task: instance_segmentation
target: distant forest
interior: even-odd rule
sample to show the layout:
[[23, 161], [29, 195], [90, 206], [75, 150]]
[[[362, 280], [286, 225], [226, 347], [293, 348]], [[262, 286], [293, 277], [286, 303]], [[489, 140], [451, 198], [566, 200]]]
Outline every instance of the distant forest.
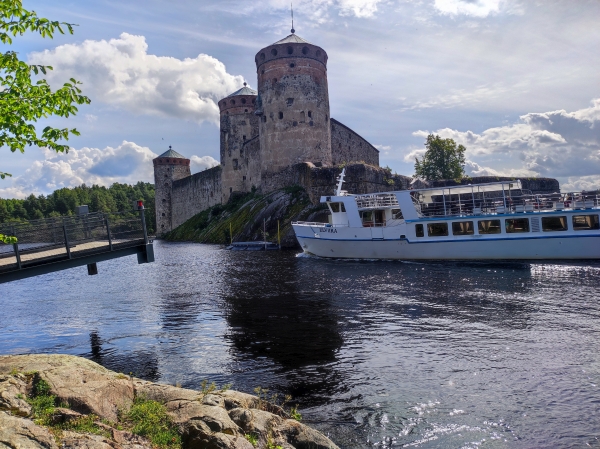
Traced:
[[18, 221], [25, 221], [58, 216], [75, 214], [75, 206], [88, 205], [90, 212], [98, 212], [113, 213], [133, 210], [133, 201], [143, 200], [146, 211], [145, 215], [149, 233], [153, 234], [156, 228], [155, 211], [155, 195], [154, 184], [139, 182], [133, 185], [115, 183], [108, 188], [96, 185], [89, 187], [84, 184], [73, 188], [63, 188], [55, 191], [47, 196], [41, 195], [37, 196], [31, 195], [24, 200], [16, 199], [0, 199], [0, 223]]

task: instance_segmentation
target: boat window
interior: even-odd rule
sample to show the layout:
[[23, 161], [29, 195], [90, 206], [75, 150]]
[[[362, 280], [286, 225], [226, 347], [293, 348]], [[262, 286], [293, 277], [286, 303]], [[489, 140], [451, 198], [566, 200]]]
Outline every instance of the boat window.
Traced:
[[567, 216], [560, 216], [554, 217], [542, 217], [542, 230], [546, 232], [553, 231], [568, 231], [567, 220]]
[[478, 222], [478, 228], [479, 234], [497, 234], [501, 232], [500, 220], [482, 220]]
[[573, 228], [575, 231], [584, 230], [596, 230], [600, 229], [599, 219], [599, 215], [576, 215], [572, 217], [573, 223]]
[[373, 211], [362, 211], [361, 214], [360, 212], [362, 221], [364, 227], [372, 227], [374, 224]]
[[452, 225], [452, 231], [453, 235], [473, 235], [474, 233], [474, 229], [473, 222], [471, 221], [466, 221], [462, 222], [453, 222]]
[[416, 237], [424, 237], [424, 228], [422, 224], [416, 224], [415, 227], [415, 231]]
[[507, 233], [516, 233], [529, 232], [529, 218], [517, 218], [515, 219], [505, 219], [505, 229]]
[[338, 213], [339, 212], [346, 212], [346, 210], [344, 204], [345, 203], [341, 203], [334, 202], [330, 203], [329, 204], [331, 208], [332, 212]]
[[402, 213], [400, 209], [392, 209], [391, 211], [393, 220], [394, 219], [403, 219], [403, 217]]
[[428, 236], [448, 236], [448, 224], [446, 223], [428, 223], [427, 226], [428, 232]]

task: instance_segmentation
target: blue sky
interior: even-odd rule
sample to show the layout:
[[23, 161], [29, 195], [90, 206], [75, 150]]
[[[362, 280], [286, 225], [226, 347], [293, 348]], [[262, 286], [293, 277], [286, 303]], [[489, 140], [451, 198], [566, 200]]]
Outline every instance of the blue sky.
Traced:
[[[600, 32], [597, 23], [600, 12], [599, 1], [435, 0], [296, 0], [294, 6], [296, 34], [324, 48], [329, 54], [328, 75], [332, 117], [352, 128], [381, 150], [381, 163], [404, 175], [413, 174], [414, 156], [422, 152], [426, 134], [433, 131], [467, 146], [467, 173], [474, 175], [547, 176], [559, 178], [564, 189], [600, 189]], [[73, 77], [83, 82], [83, 91], [93, 100], [91, 105], [81, 107], [78, 116], [39, 123], [75, 127], [83, 134], [70, 140], [70, 154], [58, 155], [44, 149], [30, 148], [23, 154], [12, 154], [4, 147], [0, 170], [13, 173], [13, 177], [0, 182], [0, 197], [17, 197], [50, 192], [59, 187], [98, 183], [152, 181], [152, 159], [170, 146], [192, 159], [192, 172], [214, 165], [219, 156], [217, 100], [241, 87], [244, 80], [256, 88], [254, 57], [257, 51], [290, 33], [289, 4], [288, 0], [114, 1], [24, 0], [24, 6], [44, 17], [78, 24], [75, 34], [48, 40], [31, 34], [17, 38], [11, 47], [31, 62], [55, 67], [48, 78], [54, 87]]]

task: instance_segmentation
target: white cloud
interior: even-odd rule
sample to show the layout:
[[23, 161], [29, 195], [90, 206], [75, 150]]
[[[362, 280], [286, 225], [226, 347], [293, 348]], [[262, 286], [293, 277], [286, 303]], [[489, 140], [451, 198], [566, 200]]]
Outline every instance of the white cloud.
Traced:
[[205, 121], [218, 122], [219, 110], [216, 102], [242, 86], [243, 77], [230, 75], [221, 61], [202, 53], [195, 58], [180, 59], [149, 54], [145, 37], [122, 33], [118, 39], [94, 41], [87, 40], [80, 44], [65, 44], [53, 49], [29, 54], [29, 63], [50, 65], [55, 68], [46, 76], [50, 83], [61, 84], [73, 76], [83, 83], [83, 90], [94, 102], [101, 102], [116, 106], [137, 114], [168, 116], [200, 122]]
[[[589, 191], [600, 178], [600, 99], [594, 99], [590, 107], [571, 112], [560, 110], [542, 113], [529, 113], [520, 117], [520, 122], [506, 126], [490, 128], [478, 134], [471, 131], [462, 131], [446, 128], [433, 132], [444, 138], [451, 138], [466, 147], [469, 161], [466, 167], [468, 173], [474, 175], [533, 176], [568, 178], [566, 186], [584, 186]], [[490, 158], [499, 164], [497, 168], [482, 166], [475, 159]], [[420, 150], [413, 150], [405, 156], [405, 161], [413, 160]], [[414, 136], [426, 137], [430, 132], [420, 130], [413, 133]], [[520, 166], [508, 166], [512, 155]], [[600, 188], [598, 183], [595, 188]]]
[[219, 165], [219, 161], [210, 156], [203, 156], [201, 157], [194, 155], [190, 157], [191, 165], [191, 172], [194, 173], [208, 169]]
[[568, 177], [561, 185], [561, 190], [564, 192], [587, 191], [600, 190], [600, 175], [596, 175], [594, 176], [572, 177]]
[[459, 15], [463, 15], [475, 17], [486, 17], [491, 14], [499, 13], [502, 0], [435, 0], [434, 6], [440, 13], [454, 16]]
[[[67, 154], [59, 154], [47, 149], [41, 149], [45, 159], [34, 161], [29, 169], [19, 176], [5, 180], [5, 188], [0, 189], [0, 198], [24, 198], [31, 194], [47, 194], [64, 187], [74, 187], [84, 183], [88, 185], [95, 184], [109, 186], [115, 182], [133, 184], [139, 181], [154, 182], [153, 166], [152, 159], [158, 156], [147, 147], [140, 146], [133, 142], [124, 141], [116, 147], [71, 149]], [[209, 156], [200, 157], [193, 154], [191, 158], [192, 172], [198, 171], [218, 165], [217, 161]]]

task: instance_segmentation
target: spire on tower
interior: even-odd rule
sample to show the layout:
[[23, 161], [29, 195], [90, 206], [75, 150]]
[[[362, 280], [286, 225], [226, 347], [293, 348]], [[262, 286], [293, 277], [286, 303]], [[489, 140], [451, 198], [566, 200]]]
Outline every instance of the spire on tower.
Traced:
[[293, 20], [293, 4], [291, 1], [291, 14], [292, 24], [291, 33], [294, 34], [295, 32]]

